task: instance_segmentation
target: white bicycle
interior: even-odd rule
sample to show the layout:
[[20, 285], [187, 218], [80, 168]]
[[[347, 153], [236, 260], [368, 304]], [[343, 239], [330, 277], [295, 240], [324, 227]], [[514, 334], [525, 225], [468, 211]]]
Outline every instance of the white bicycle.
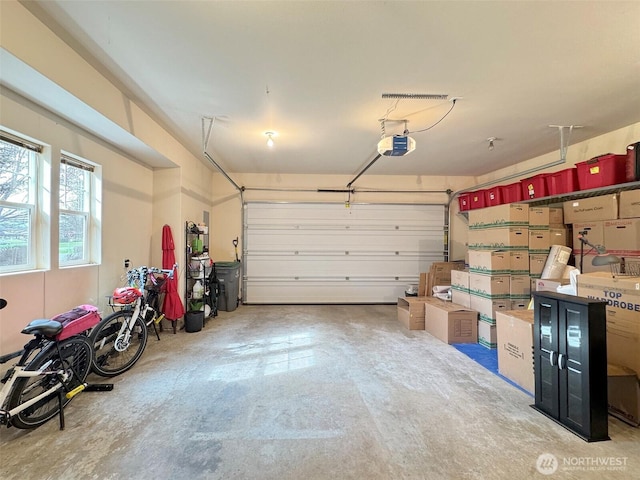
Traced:
[[[59, 414], [60, 429], [64, 429], [64, 420], [63, 409], [75, 395], [85, 390], [113, 390], [113, 384], [103, 384], [89, 385], [85, 381], [92, 365], [93, 349], [85, 334], [101, 320], [96, 307], [88, 305], [82, 305], [70, 311], [50, 319], [40, 319], [32, 321], [21, 332], [35, 336], [21, 350], [0, 357], [0, 365], [18, 357], [18, 362], [8, 370], [1, 380], [2, 386], [0, 390], [0, 425], [13, 426], [23, 429], [35, 428]], [[0, 308], [4, 308], [7, 304], [6, 300], [0, 298]]]
[[112, 299], [114, 304], [119, 304], [123, 309], [104, 318], [90, 333], [89, 340], [94, 349], [95, 353], [92, 369], [97, 374], [108, 377], [118, 375], [128, 370], [139, 360], [147, 344], [149, 326], [155, 327], [163, 317], [159, 310], [158, 293], [166, 280], [173, 277], [177, 264], [171, 269], [161, 269], [143, 266], [130, 270], [127, 274], [129, 286], [115, 289]]

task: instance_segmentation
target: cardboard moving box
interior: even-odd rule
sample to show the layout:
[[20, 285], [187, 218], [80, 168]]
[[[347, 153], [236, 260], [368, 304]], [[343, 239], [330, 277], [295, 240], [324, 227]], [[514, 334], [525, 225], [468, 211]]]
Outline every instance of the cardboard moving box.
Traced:
[[477, 273], [470, 273], [470, 294], [481, 296], [488, 298], [508, 298], [510, 293], [510, 275], [485, 275]]
[[468, 224], [470, 229], [503, 227], [514, 226], [527, 226], [529, 222], [529, 206], [526, 204], [520, 204], [511, 203], [469, 211], [469, 220]]
[[607, 357], [608, 363], [627, 367], [637, 372], [640, 371], [640, 277], [627, 277], [621, 276], [613, 278], [610, 273], [602, 272], [594, 272], [577, 276], [577, 295], [583, 297], [606, 301], [607, 341]]
[[477, 324], [478, 312], [450, 303], [427, 303], [425, 306], [425, 330], [430, 334], [448, 344], [457, 343], [476, 343], [478, 337]]
[[[581, 222], [573, 224], [572, 239], [572, 243], [574, 254], [580, 254], [581, 242], [578, 236], [581, 232], [585, 232], [584, 238], [594, 245], [604, 245], [604, 221], [596, 221], [594, 222]], [[584, 250], [585, 254], [591, 249], [586, 245]]]
[[496, 325], [488, 323], [482, 320], [478, 320], [478, 343], [486, 348], [493, 349], [497, 347]]
[[555, 279], [535, 279], [535, 291], [548, 291], [557, 292], [557, 287], [564, 285], [568, 285], [570, 283], [570, 279], [557, 278]]
[[550, 222], [550, 208], [542, 206], [540, 207], [529, 207], [529, 228], [549, 228]]
[[496, 312], [498, 363], [499, 372], [530, 393], [535, 393], [535, 383], [533, 365], [533, 344], [534, 310], [517, 310], [517, 311]]
[[564, 224], [572, 224], [578, 222], [588, 222], [592, 221], [614, 219], [618, 218], [618, 198], [616, 194], [607, 195], [573, 200], [567, 201], [563, 203], [564, 215]]
[[425, 326], [425, 303], [432, 302], [441, 302], [443, 301], [432, 297], [421, 297], [398, 297], [397, 308], [398, 319], [408, 330], [424, 330]]
[[509, 250], [510, 258], [510, 272], [513, 274], [528, 274], [530, 266], [529, 263], [529, 255], [528, 250]]
[[531, 254], [540, 253], [548, 253], [551, 246], [550, 239], [550, 233], [548, 229], [544, 230], [529, 229], [529, 241], [528, 249]]
[[471, 308], [479, 313], [479, 318], [490, 324], [495, 324], [495, 316], [497, 311], [502, 311], [510, 309], [511, 300], [507, 298], [505, 299], [493, 299], [471, 294], [470, 296], [471, 302]]
[[630, 219], [610, 220], [604, 221], [604, 243], [608, 253], [616, 255], [631, 256], [640, 256], [640, 218]]
[[619, 218], [629, 218], [640, 217], [640, 188], [635, 190], [630, 190], [621, 192], [619, 196]]
[[503, 250], [474, 250], [469, 252], [469, 271], [473, 273], [478, 273], [492, 275], [509, 273], [511, 269], [510, 263], [511, 257], [509, 251]]
[[528, 227], [507, 227], [503, 228], [492, 228], [473, 230], [469, 230], [468, 235], [468, 245], [470, 250], [498, 250], [502, 249], [517, 250], [521, 250], [528, 249], [528, 242], [529, 238], [528, 231]]
[[469, 271], [463, 270], [451, 270], [451, 284], [452, 290], [457, 290], [461, 292], [468, 293], [469, 291]]
[[452, 289], [452, 303], [462, 306], [466, 308], [471, 309], [471, 295], [467, 292], [463, 292], [456, 289]]
[[608, 405], [609, 413], [614, 416], [633, 426], [640, 426], [640, 383], [635, 372], [629, 368], [608, 364]]

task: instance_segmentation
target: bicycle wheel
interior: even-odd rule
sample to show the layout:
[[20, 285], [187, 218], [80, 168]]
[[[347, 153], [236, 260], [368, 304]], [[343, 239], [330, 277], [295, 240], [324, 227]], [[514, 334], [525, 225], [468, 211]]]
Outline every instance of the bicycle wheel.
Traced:
[[[55, 343], [51, 343], [44, 349], [27, 365], [26, 370], [31, 371], [36, 371], [43, 368], [43, 372], [54, 372], [58, 370], [64, 370], [69, 377], [64, 383], [64, 391], [70, 391], [84, 382], [90, 370], [92, 361], [92, 349], [85, 337], [75, 336], [59, 342], [59, 353]], [[25, 429], [37, 427], [58, 414], [59, 410], [58, 390], [53, 390], [60, 383], [56, 375], [44, 375], [28, 378], [21, 378], [16, 381], [9, 398], [9, 408], [12, 409], [51, 389], [51, 394], [27, 408], [11, 418], [11, 424], [18, 428]], [[63, 407], [71, 400], [63, 396]]]
[[131, 325], [132, 310], [123, 310], [104, 318], [91, 332], [89, 339], [94, 348], [94, 360], [92, 366], [92, 370], [99, 375], [107, 377], [115, 376], [128, 370], [138, 361], [146, 346], [148, 335], [146, 324], [139, 316], [135, 319], [128, 342], [125, 338], [124, 332], [120, 334], [121, 327], [125, 324]]

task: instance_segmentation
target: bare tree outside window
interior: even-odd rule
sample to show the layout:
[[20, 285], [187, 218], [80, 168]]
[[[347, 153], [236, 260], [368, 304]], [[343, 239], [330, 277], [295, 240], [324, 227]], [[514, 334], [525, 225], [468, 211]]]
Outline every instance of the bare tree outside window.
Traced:
[[67, 264], [86, 263], [88, 259], [88, 229], [89, 219], [91, 184], [90, 174], [91, 168], [75, 162], [71, 162], [63, 158], [60, 167], [60, 178], [59, 201], [60, 212], [59, 237], [59, 260], [61, 265]]
[[17, 267], [30, 265], [32, 261], [31, 257], [32, 219], [34, 212], [34, 183], [32, 179], [33, 166], [36, 153], [20, 146], [0, 140], [0, 267]]

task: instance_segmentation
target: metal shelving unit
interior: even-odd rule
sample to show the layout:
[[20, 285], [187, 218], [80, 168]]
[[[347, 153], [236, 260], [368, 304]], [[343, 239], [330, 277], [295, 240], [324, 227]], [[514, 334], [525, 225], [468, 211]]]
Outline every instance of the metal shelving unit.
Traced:
[[[622, 191], [640, 189], [640, 181], [626, 183], [608, 186], [594, 189], [584, 190], [556, 195], [532, 199], [527, 199], [515, 203], [525, 203], [531, 206], [541, 206], [561, 204], [565, 201], [618, 193]], [[468, 211], [464, 211], [456, 213], [468, 222]]]

